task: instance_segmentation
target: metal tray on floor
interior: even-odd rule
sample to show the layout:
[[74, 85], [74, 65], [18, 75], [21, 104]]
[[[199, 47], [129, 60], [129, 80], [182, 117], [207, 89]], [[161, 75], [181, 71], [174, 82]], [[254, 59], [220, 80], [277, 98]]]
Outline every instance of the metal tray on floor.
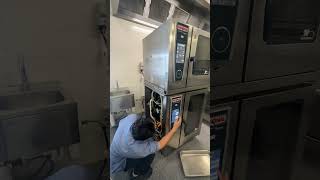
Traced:
[[184, 151], [180, 151], [180, 157], [182, 164], [183, 169], [185, 177], [197, 177], [210, 176], [210, 152], [207, 150], [182, 150]]

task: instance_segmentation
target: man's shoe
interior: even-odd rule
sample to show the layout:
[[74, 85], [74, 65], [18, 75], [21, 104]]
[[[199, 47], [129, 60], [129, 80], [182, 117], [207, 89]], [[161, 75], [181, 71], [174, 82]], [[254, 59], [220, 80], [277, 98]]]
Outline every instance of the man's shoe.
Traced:
[[141, 175], [136, 174], [134, 173], [134, 169], [130, 169], [128, 173], [129, 173], [129, 179], [132, 180], [140, 180], [141, 179]]
[[129, 172], [129, 174], [130, 180], [145, 180], [149, 178], [152, 174], [152, 168], [149, 168], [149, 169], [145, 174], [141, 175], [135, 173], [134, 170], [135, 169], [131, 169]]
[[152, 174], [153, 169], [150, 167], [146, 174], [142, 175], [146, 178], [144, 179], [148, 179]]

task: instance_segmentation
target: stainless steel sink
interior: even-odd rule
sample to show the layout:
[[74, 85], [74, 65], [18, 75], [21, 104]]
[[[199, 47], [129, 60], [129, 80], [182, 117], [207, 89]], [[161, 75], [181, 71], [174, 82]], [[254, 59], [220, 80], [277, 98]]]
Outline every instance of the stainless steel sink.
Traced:
[[67, 96], [62, 90], [50, 87], [51, 88], [31, 89], [27, 91], [20, 91], [19, 87], [16, 90], [5, 93], [0, 89], [0, 162], [2, 161], [15, 160], [19, 158], [32, 156], [68, 145], [76, 143], [80, 141], [79, 135], [77, 103], [72, 98]]
[[61, 92], [57, 91], [45, 91], [41, 92], [30, 92], [15, 94], [11, 94], [4, 96], [0, 96], [0, 112], [3, 111], [9, 111], [22, 109], [29, 108], [27, 109], [41, 107], [49, 105], [58, 103], [64, 101], [65, 99]]
[[130, 90], [126, 89], [117, 89], [119, 90], [112, 91], [110, 92], [110, 96], [118, 96], [126, 94], [130, 94]]

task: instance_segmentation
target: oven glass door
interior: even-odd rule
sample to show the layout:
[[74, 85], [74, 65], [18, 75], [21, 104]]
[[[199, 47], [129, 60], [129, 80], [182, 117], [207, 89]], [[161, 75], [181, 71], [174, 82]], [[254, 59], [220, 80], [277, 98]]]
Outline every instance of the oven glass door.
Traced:
[[310, 94], [312, 88], [307, 87], [298, 89], [247, 99], [242, 102], [241, 107], [241, 113], [237, 146], [237, 151], [235, 160], [234, 179], [241, 180], [281, 180], [285, 179], [290, 180], [294, 180], [297, 176], [299, 164], [302, 158], [303, 144], [303, 140], [306, 133], [308, 117], [306, 116], [310, 105]]
[[319, 53], [320, 44], [318, 36], [319, 26], [319, 13], [318, 8], [320, 5], [320, 1], [314, 0], [257, 0], [254, 3], [252, 13], [250, 17], [252, 17], [251, 26], [249, 37], [248, 51], [245, 78], [246, 81], [250, 81], [290, 75], [312, 71], [314, 71], [320, 68]]
[[192, 86], [205, 85], [209, 86], [210, 80], [209, 81], [210, 73], [210, 36], [209, 32], [194, 28], [193, 32], [192, 39], [189, 62], [187, 85], [188, 87]]
[[318, 0], [279, 0], [275, 1], [271, 0], [267, 0], [266, 3], [265, 13], [264, 34], [264, 41], [268, 44], [284, 44], [305, 43], [309, 43], [314, 42], [317, 36], [319, 23], [318, 19], [319, 15], [318, 9], [320, 4]]
[[181, 130], [180, 145], [184, 143], [190, 139], [200, 134], [203, 117], [204, 112], [205, 108], [205, 104], [207, 100], [208, 94], [208, 89], [204, 89], [195, 91], [185, 93], [184, 111], [183, 116], [183, 121]]

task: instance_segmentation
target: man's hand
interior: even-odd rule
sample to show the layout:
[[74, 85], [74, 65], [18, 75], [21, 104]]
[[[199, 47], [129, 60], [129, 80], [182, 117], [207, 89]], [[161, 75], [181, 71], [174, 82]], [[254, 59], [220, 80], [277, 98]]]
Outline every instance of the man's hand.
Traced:
[[164, 148], [168, 143], [174, 135], [175, 133], [181, 125], [182, 121], [182, 119], [180, 116], [175, 122], [172, 128], [159, 142], [160, 150]]
[[173, 126], [172, 130], [176, 131], [181, 125], [182, 121], [182, 118], [180, 117], [178, 117], [175, 122]]

